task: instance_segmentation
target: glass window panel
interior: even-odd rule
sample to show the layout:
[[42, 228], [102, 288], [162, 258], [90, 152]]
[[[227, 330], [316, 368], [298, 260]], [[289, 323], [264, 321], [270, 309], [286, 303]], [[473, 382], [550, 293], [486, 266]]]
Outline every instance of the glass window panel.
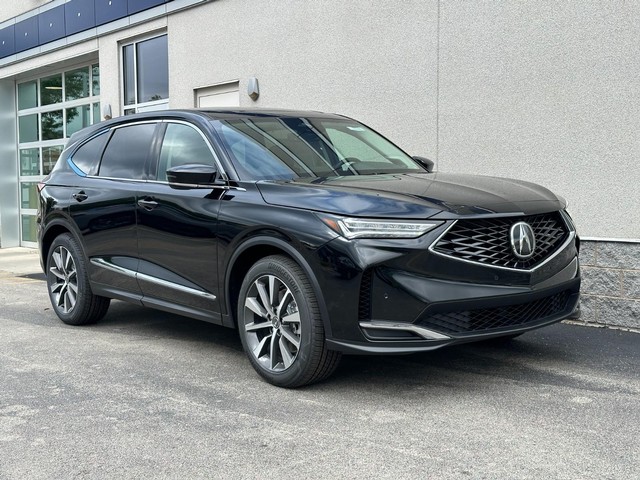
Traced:
[[43, 174], [47, 175], [51, 172], [62, 152], [64, 146], [60, 145], [59, 146], [43, 147], [42, 151], [43, 165]]
[[25, 182], [20, 184], [21, 188], [21, 208], [26, 209], [38, 209], [38, 199], [36, 185], [37, 187], [37, 182]]
[[63, 113], [62, 109], [57, 111], [41, 113], [42, 140], [46, 140], [63, 139]]
[[124, 81], [124, 105], [136, 104], [135, 93], [135, 80], [134, 82], [135, 75], [134, 64], [133, 45], [128, 45], [123, 48], [123, 59]]
[[57, 74], [49, 77], [45, 77], [40, 80], [41, 88], [40, 94], [41, 98], [41, 106], [53, 104], [62, 102], [62, 74]]
[[126, 109], [124, 112], [125, 117], [127, 115], [131, 115], [136, 113], [136, 110], [134, 109]]
[[99, 162], [106, 143], [109, 138], [109, 134], [105, 132], [98, 135], [85, 143], [72, 155], [71, 160], [81, 171], [89, 175], [95, 175], [98, 169]]
[[34, 108], [38, 106], [37, 103], [38, 102], [37, 95], [37, 81], [33, 81], [29, 82], [26, 82], [18, 85], [18, 109], [22, 110], [30, 108]]
[[69, 137], [74, 133], [75, 133], [83, 128], [88, 127], [91, 123], [91, 106], [89, 104], [66, 109], [66, 136]]
[[106, 177], [134, 179], [142, 179], [145, 163], [149, 154], [151, 143], [156, 126], [155, 124], [139, 124], [119, 128], [114, 131], [102, 157], [102, 161], [99, 170], [99, 175]]
[[37, 242], [36, 223], [36, 219], [35, 215], [21, 215], [22, 225], [22, 241]]
[[85, 98], [89, 96], [89, 67], [85, 67], [69, 71], [65, 73], [65, 100], [70, 101], [82, 98]]
[[39, 148], [34, 148], [30, 149], [21, 149], [19, 153], [20, 159], [20, 176], [29, 176], [40, 175], [40, 154]]
[[93, 124], [97, 123], [101, 121], [100, 114], [100, 104], [98, 103], [94, 103], [92, 107]]
[[19, 142], [22, 143], [38, 141], [38, 114], [30, 114], [32, 115], [20, 116], [19, 119]]
[[167, 35], [140, 42], [136, 45], [137, 51], [137, 71], [138, 103], [153, 101], [168, 98], [168, 58]]
[[92, 95], [99, 95], [100, 93], [100, 73], [99, 64], [98, 66], [97, 64], [92, 66]]
[[207, 143], [202, 137], [198, 131], [187, 125], [169, 123], [163, 141], [157, 175], [157, 179], [161, 181], [167, 181], [166, 171], [170, 168], [191, 163], [204, 164], [215, 166], [215, 161]]

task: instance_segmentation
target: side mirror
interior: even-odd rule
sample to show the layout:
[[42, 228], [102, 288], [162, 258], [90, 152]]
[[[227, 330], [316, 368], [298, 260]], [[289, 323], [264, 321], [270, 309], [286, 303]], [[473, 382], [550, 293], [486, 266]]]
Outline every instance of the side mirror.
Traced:
[[214, 185], [217, 177], [217, 170], [214, 166], [202, 164], [186, 164], [173, 167], [166, 171], [167, 179], [170, 184], [180, 186], [180, 185], [197, 187], [200, 186], [204, 187]]
[[427, 172], [431, 173], [432, 172], [435, 165], [435, 164], [432, 160], [425, 158], [427, 157], [416, 156], [411, 157], [428, 171]]

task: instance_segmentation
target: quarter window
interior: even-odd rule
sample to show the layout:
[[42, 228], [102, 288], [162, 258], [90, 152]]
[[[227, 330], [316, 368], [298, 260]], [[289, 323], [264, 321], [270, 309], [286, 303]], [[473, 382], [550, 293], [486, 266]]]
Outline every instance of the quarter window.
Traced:
[[102, 133], [82, 145], [71, 157], [72, 162], [84, 173], [90, 175], [94, 175], [97, 170], [101, 155], [107, 140], [109, 137], [108, 133]]
[[150, 147], [155, 129], [155, 123], [147, 123], [128, 126], [119, 128], [114, 131], [103, 155], [102, 161], [100, 165], [99, 176], [106, 177], [132, 179], [143, 179], [144, 167], [149, 154]]

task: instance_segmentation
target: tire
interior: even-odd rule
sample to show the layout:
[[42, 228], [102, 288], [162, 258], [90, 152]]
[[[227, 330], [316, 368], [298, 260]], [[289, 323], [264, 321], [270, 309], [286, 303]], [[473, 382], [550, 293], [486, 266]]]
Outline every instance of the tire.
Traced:
[[237, 314], [238, 328], [243, 347], [253, 367], [267, 382], [280, 387], [293, 388], [321, 381], [331, 375], [338, 365], [342, 353], [326, 349], [323, 324], [317, 299], [309, 280], [297, 263], [284, 255], [268, 256], [254, 264], [245, 276], [239, 293]]
[[84, 325], [97, 322], [105, 315], [109, 307], [110, 299], [94, 295], [90, 287], [84, 254], [75, 238], [70, 233], [60, 235], [54, 240], [48, 254], [46, 268], [48, 293], [54, 310], [60, 319], [65, 323], [71, 325]]

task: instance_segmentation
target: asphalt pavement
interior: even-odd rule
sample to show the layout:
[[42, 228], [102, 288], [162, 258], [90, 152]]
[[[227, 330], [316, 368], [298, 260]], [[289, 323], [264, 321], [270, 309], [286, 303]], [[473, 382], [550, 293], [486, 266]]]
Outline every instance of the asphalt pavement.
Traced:
[[345, 357], [336, 374], [324, 383], [296, 390], [279, 389], [263, 382], [252, 370], [235, 331], [115, 301], [105, 319], [98, 325], [72, 328], [61, 323], [52, 311], [34, 253], [22, 250], [0, 250], [0, 479], [209, 478], [309, 478], [640, 479], [640, 333], [562, 324], [531, 332], [505, 345], [464, 345], [425, 354], [394, 357]]

